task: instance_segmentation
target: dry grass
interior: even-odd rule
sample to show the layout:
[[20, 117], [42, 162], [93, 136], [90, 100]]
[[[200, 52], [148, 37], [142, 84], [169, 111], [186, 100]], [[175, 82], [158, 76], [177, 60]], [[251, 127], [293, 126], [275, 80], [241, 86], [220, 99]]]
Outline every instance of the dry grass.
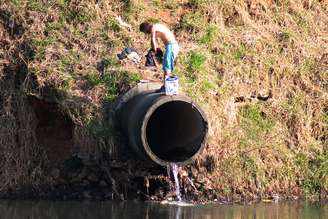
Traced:
[[[213, 67], [217, 69], [218, 79], [223, 82], [215, 92], [206, 92], [204, 97], [215, 132], [211, 134], [210, 145], [202, 160], [208, 156], [214, 156], [216, 167], [208, 178], [211, 186], [227, 194], [240, 194], [244, 197], [257, 197], [282, 193], [287, 195], [317, 193], [323, 192], [327, 186], [326, 169], [322, 170], [325, 164], [327, 141], [326, 135], [327, 125], [322, 119], [322, 114], [327, 105], [327, 85], [323, 81], [327, 80], [327, 65], [323, 68], [320, 60], [327, 54], [327, 29], [322, 21], [327, 21], [325, 3], [312, 1], [310, 6], [303, 6], [292, 1], [288, 1], [283, 5], [272, 4], [262, 7], [265, 3], [260, 1], [253, 8], [249, 4], [255, 4], [242, 1], [233, 5], [235, 12], [231, 15], [224, 15], [228, 10], [222, 9], [218, 12], [213, 12], [213, 7], [207, 8], [205, 4], [197, 7], [210, 13], [217, 13], [218, 41], [214, 44], [209, 42], [210, 47], [203, 50], [211, 49], [211, 53], [208, 59], [214, 60], [202, 74], [210, 78]], [[274, 123], [269, 130], [258, 121], [265, 122], [268, 118]], [[243, 111], [244, 106], [251, 106], [258, 111], [248, 114]], [[318, 170], [309, 166], [312, 162], [316, 162], [319, 158]], [[257, 97], [269, 97], [271, 92], [273, 97], [264, 102]], [[298, 161], [300, 154], [306, 157], [302, 162], [301, 167]], [[307, 171], [303, 171], [304, 165], [308, 167]], [[196, 94], [199, 100], [201, 91]], [[234, 103], [238, 99], [243, 102]], [[318, 136], [318, 129], [322, 131]], [[313, 78], [322, 78], [317, 81]], [[196, 37], [202, 33], [196, 33]], [[200, 83], [205, 81], [200, 79]]]

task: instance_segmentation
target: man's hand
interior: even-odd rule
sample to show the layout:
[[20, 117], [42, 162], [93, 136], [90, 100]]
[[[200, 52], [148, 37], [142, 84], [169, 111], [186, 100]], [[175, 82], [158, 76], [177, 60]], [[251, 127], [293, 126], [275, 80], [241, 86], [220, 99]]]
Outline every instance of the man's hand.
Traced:
[[157, 55], [156, 51], [153, 51], [152, 55], [153, 53], [153, 58], [155, 66], [158, 67], [159, 66], [157, 62], [157, 58], [156, 55]]

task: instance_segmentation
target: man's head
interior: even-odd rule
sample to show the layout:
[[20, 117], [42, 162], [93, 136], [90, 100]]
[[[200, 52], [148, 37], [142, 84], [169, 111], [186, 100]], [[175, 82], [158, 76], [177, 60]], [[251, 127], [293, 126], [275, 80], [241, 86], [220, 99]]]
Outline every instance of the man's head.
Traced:
[[152, 24], [151, 24], [147, 22], [142, 22], [144, 23], [141, 23], [139, 28], [141, 32], [146, 33], [151, 33]]

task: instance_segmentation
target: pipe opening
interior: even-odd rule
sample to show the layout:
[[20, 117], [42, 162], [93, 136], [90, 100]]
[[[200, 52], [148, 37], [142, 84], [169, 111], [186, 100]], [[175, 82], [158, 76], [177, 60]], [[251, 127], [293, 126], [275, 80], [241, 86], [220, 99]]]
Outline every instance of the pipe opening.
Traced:
[[157, 108], [149, 118], [146, 128], [146, 139], [150, 149], [158, 158], [168, 162], [184, 162], [189, 159], [199, 151], [201, 147], [207, 132], [207, 125], [198, 109], [188, 102], [180, 101], [171, 101], [163, 104]]

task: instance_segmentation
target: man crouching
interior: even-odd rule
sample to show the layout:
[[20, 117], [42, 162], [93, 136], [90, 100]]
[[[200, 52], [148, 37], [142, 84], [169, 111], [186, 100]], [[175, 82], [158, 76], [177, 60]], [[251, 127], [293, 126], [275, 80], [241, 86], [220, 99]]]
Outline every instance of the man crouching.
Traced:
[[140, 26], [140, 31], [147, 34], [151, 34], [151, 44], [152, 48], [156, 55], [157, 49], [156, 38], [160, 38], [164, 44], [165, 46], [165, 52], [163, 60], [164, 82], [166, 77], [171, 76], [172, 72], [174, 68], [175, 62], [180, 49], [180, 48], [174, 36], [174, 35], [165, 25], [157, 23], [158, 24], [151, 24], [147, 22], [143, 22]]

